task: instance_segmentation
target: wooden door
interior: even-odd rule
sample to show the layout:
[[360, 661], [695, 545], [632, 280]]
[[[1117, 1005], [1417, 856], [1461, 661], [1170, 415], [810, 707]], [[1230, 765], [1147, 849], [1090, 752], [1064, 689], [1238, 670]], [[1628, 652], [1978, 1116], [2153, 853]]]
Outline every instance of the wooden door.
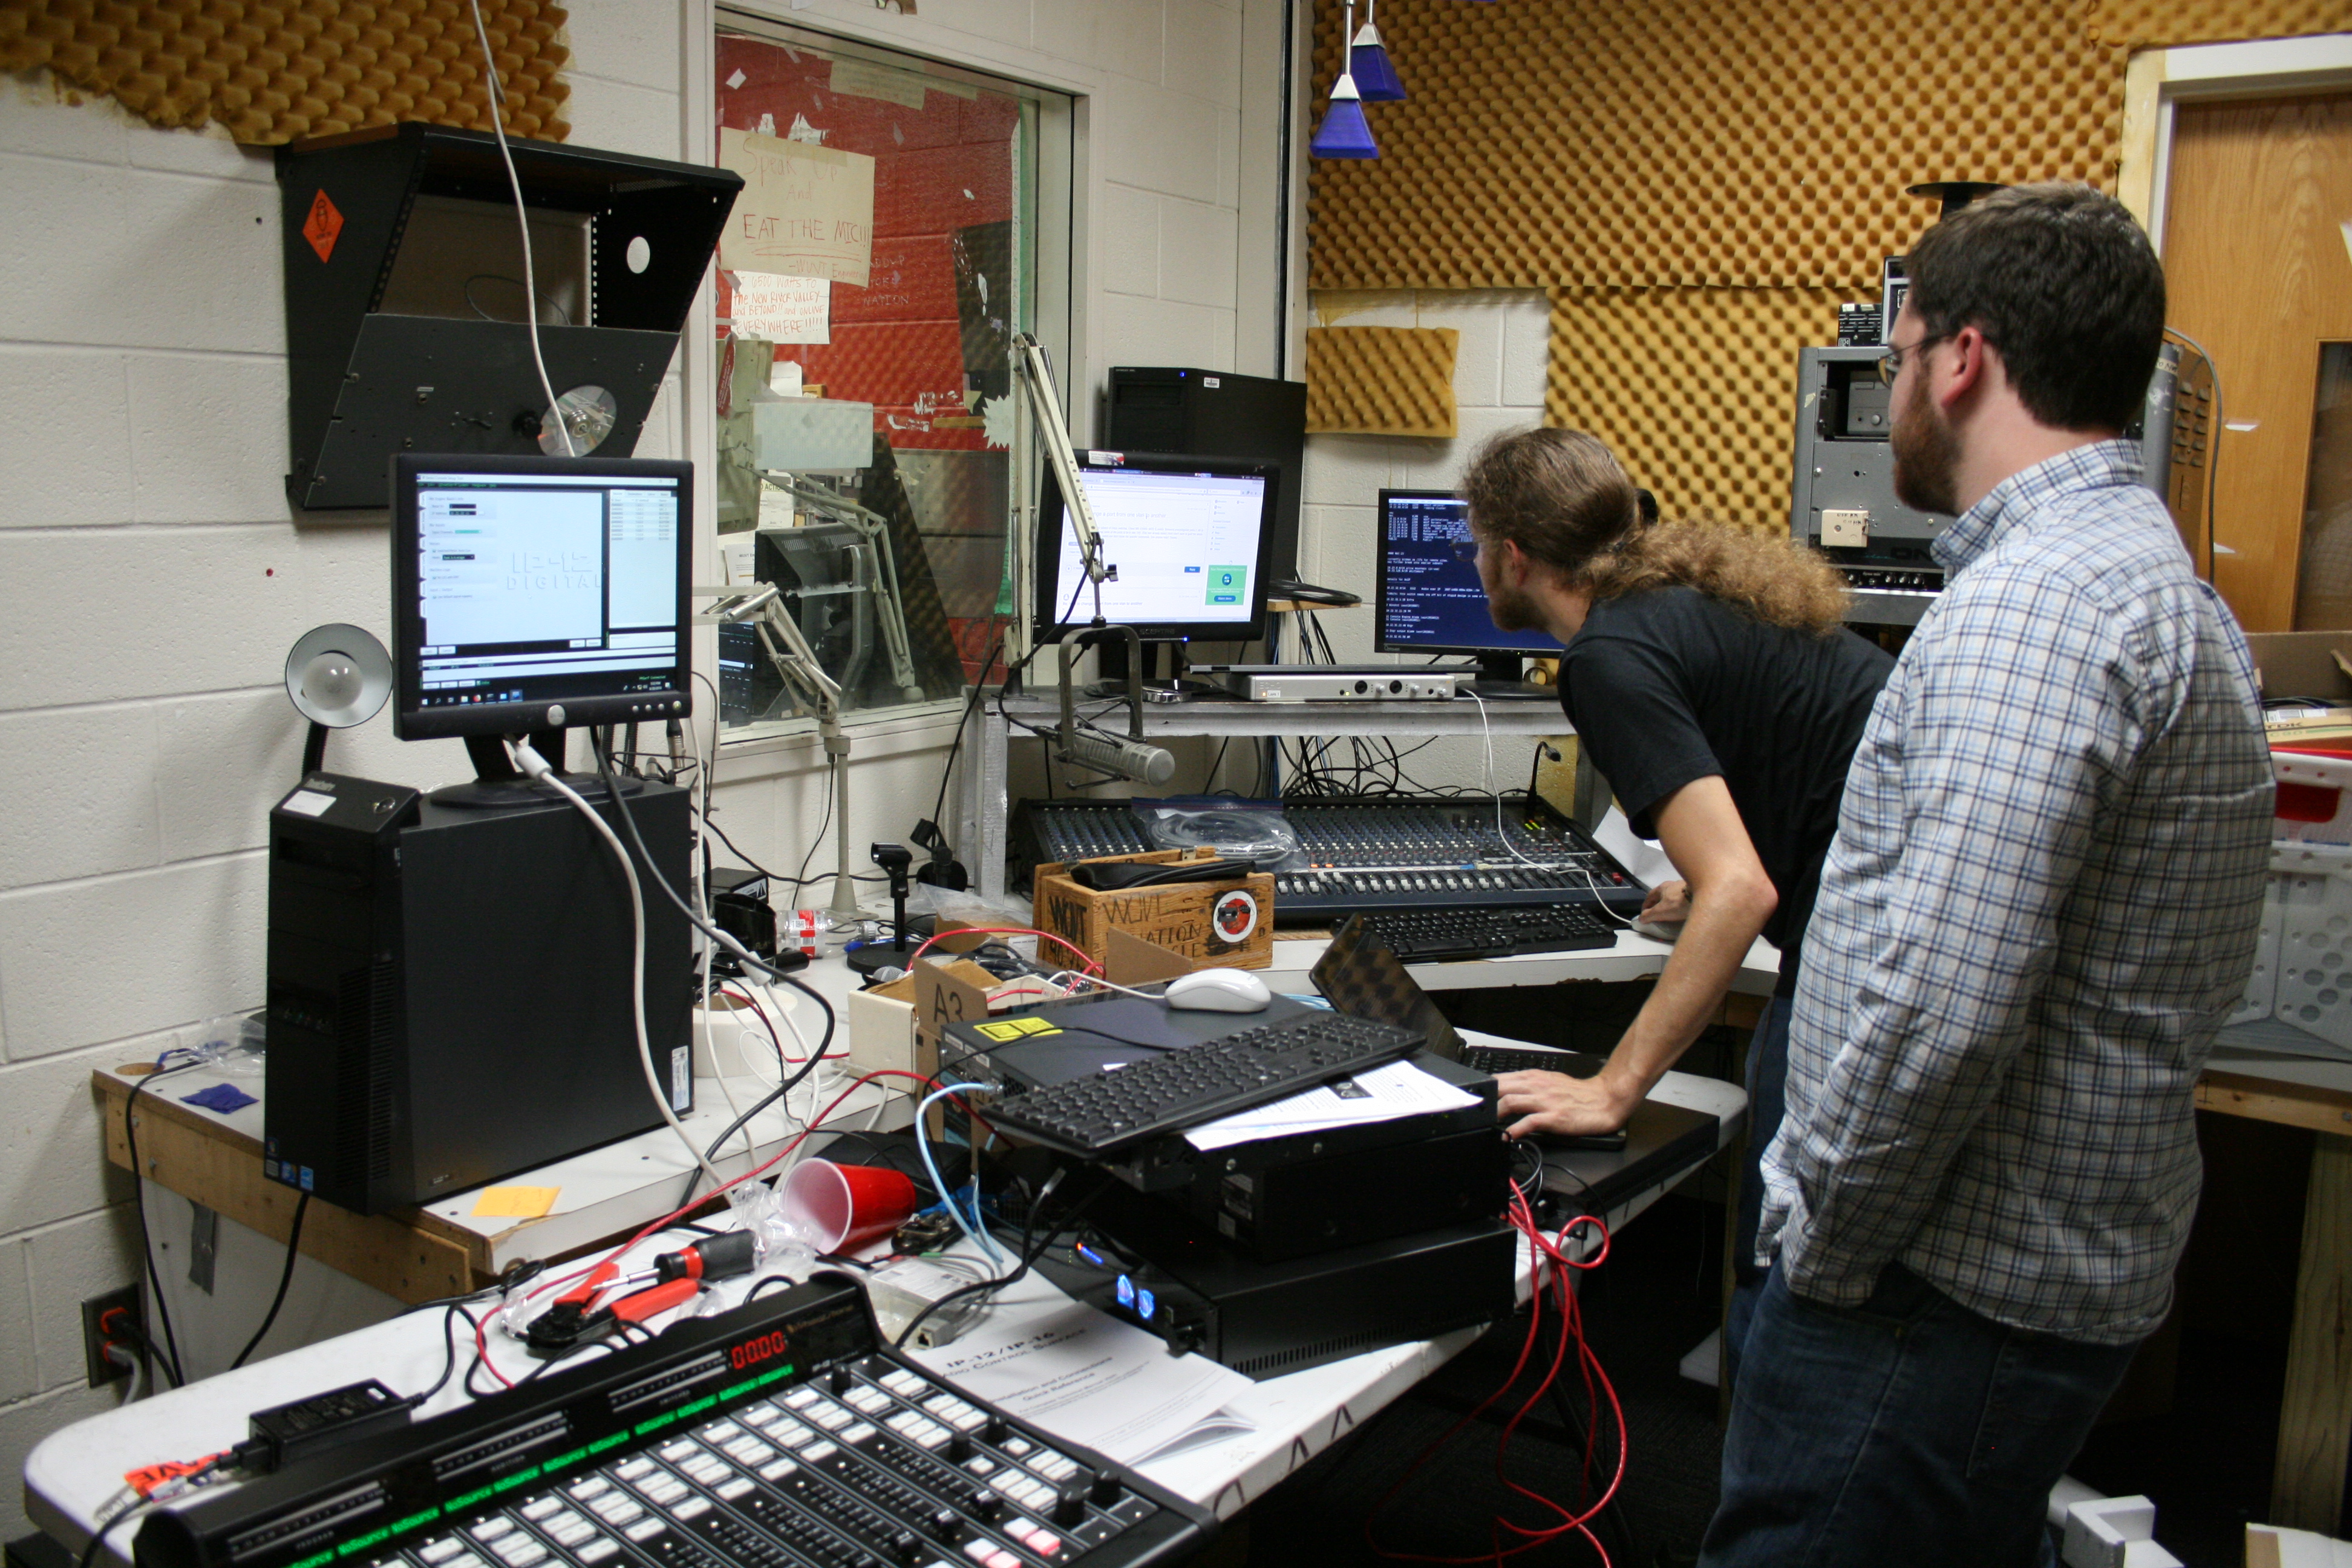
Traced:
[[[2215, 560], [2215, 582], [2249, 632], [2296, 629], [2312, 440], [2324, 342], [2352, 340], [2352, 92], [2179, 106], [2171, 143], [2164, 241], [2170, 323], [2199, 339], [2218, 361], [2226, 428], [2219, 430], [2215, 542], [2232, 552]], [[2345, 625], [2336, 605], [2352, 601], [2352, 582], [2327, 584], [2315, 578], [2301, 599], [2315, 627]]]

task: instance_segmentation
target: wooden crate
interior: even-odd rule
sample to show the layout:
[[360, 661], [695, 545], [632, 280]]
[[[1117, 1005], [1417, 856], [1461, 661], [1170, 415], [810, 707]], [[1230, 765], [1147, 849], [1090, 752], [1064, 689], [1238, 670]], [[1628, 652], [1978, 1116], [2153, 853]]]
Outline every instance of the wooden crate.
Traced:
[[[1086, 889], [1066, 876], [1067, 865], [1038, 866], [1033, 883], [1034, 917], [1038, 928], [1066, 939], [1086, 952], [1098, 966], [1107, 960], [1109, 932], [1116, 928], [1208, 965], [1262, 969], [1271, 964], [1274, 916], [1274, 879], [1265, 871], [1225, 881], [1181, 884], [1105, 892]], [[1255, 920], [1251, 930], [1236, 942], [1220, 936], [1213, 915], [1220, 900], [1234, 892], [1244, 892], [1255, 900]], [[1213, 849], [1201, 848], [1103, 858], [1087, 863], [1125, 862], [1157, 864], [1220, 858]]]

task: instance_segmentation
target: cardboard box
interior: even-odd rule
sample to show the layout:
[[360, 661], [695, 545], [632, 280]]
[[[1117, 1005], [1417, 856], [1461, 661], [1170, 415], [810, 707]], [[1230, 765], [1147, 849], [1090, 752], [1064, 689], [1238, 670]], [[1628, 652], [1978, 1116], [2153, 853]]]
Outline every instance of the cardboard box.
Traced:
[[[1274, 917], [1274, 878], [1263, 871], [1227, 881], [1176, 884], [1102, 893], [1081, 886], [1067, 876], [1067, 865], [1038, 866], [1034, 878], [1033, 907], [1039, 928], [1068, 940], [1100, 965], [1108, 961], [1110, 932], [1121, 930], [1203, 966], [1262, 968], [1270, 966]], [[1162, 864], [1220, 858], [1213, 849], [1197, 848], [1104, 858], [1086, 863]]]
[[2352, 630], [2250, 634], [2247, 639], [2256, 663], [2264, 699], [2311, 698], [2332, 703], [2352, 703], [2352, 676], [2347, 676], [2337, 657], [2352, 662]]

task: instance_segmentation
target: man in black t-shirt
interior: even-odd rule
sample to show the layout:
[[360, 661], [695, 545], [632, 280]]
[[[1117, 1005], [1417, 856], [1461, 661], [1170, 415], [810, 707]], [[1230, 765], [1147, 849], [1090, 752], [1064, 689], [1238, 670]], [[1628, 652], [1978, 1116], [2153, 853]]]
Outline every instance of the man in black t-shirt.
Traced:
[[1848, 597], [1841, 579], [1822, 558], [1785, 542], [1706, 523], [1647, 521], [1631, 482], [1603, 444], [1581, 432], [1543, 427], [1496, 437], [1475, 459], [1463, 485], [1492, 618], [1503, 631], [1542, 628], [1563, 642], [1559, 685], [1568, 719], [1639, 834], [1657, 838], [1684, 880], [1654, 889], [1644, 917], [1684, 921], [1681, 934], [1651, 996], [1593, 1079], [1532, 1071], [1501, 1076], [1499, 1104], [1510, 1135], [1596, 1133], [1617, 1129], [1717, 1013], [1750, 946], [1760, 934], [1782, 952], [1781, 980], [1750, 1045], [1748, 1163], [1741, 1201], [1740, 1293], [1730, 1328], [1734, 1358], [1759, 1274], [1751, 1258], [1759, 1186], [1753, 1163], [1778, 1127], [1789, 1015], [1802, 939], [1853, 754], [1893, 658], [1840, 624]]

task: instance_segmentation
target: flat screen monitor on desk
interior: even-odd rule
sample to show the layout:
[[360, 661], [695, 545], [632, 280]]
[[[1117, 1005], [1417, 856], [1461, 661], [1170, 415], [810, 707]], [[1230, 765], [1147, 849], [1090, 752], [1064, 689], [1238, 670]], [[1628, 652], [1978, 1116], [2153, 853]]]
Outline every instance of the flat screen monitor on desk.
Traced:
[[508, 777], [498, 736], [685, 717], [690, 710], [688, 603], [692, 465], [665, 460], [403, 455], [393, 459], [394, 731], [403, 740], [464, 737], [485, 784]]
[[[1090, 451], [1080, 453], [1078, 468], [1106, 563], [1117, 575], [1100, 585], [1100, 615], [1106, 624], [1131, 626], [1146, 643], [1201, 640], [1244, 643], [1262, 637], [1276, 485], [1273, 467], [1248, 461]], [[1087, 626], [1096, 617], [1096, 593], [1084, 574], [1076, 534], [1049, 468], [1039, 516], [1036, 618], [1043, 637]]]
[[1467, 503], [1448, 491], [1382, 489], [1379, 493], [1375, 650], [1384, 653], [1475, 655], [1483, 668], [1475, 688], [1482, 698], [1554, 698], [1552, 688], [1527, 685], [1521, 679], [1522, 658], [1558, 657], [1561, 645], [1546, 631], [1502, 632], [1494, 625], [1475, 563], [1456, 551], [1471, 542]]

